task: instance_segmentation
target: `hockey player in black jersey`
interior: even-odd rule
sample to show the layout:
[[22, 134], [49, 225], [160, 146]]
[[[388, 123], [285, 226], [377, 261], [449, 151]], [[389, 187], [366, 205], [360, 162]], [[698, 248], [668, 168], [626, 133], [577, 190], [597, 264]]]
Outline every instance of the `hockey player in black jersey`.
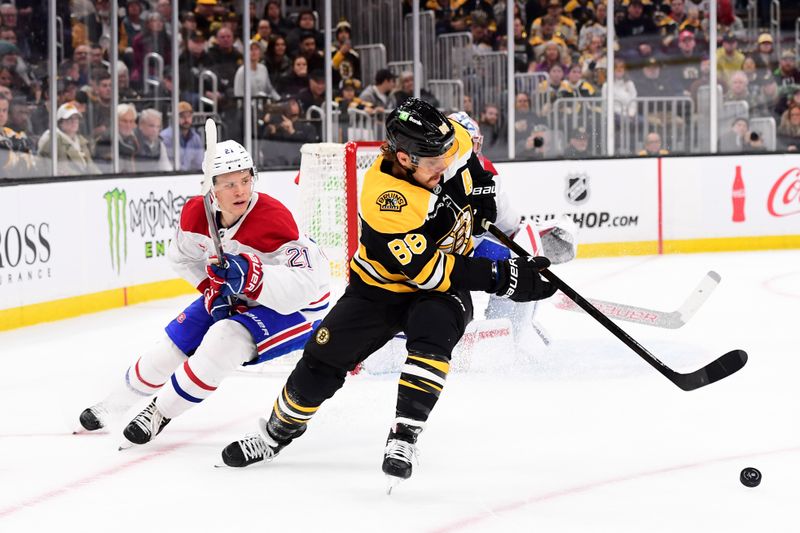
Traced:
[[557, 289], [539, 276], [539, 270], [550, 265], [545, 257], [515, 258], [498, 261], [469, 257], [473, 249], [472, 235], [484, 232], [479, 221], [496, 219], [493, 174], [484, 170], [473, 151], [470, 134], [457, 122], [451, 121], [425, 102], [413, 97], [391, 112], [386, 121], [387, 140], [380, 155], [365, 175], [359, 205], [361, 227], [360, 246], [350, 262], [350, 282], [345, 293], [317, 329], [275, 403], [268, 420], [260, 419], [259, 433], [230, 444], [221, 452], [224, 463], [238, 468], [270, 458], [303, 432], [320, 405], [343, 385], [347, 373], [400, 332], [405, 332], [408, 355], [399, 379], [396, 412], [386, 444], [383, 469], [393, 482], [410, 477], [416, 453], [416, 442], [444, 386], [452, 350], [472, 318], [471, 291], [487, 291], [521, 303], [550, 297]]

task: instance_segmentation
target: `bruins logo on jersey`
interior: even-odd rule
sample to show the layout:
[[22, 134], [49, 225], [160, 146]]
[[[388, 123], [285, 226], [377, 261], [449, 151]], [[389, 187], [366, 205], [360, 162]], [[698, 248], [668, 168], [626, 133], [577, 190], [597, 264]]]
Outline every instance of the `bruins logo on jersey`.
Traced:
[[315, 337], [315, 342], [320, 345], [323, 345], [329, 342], [330, 338], [330, 332], [326, 327], [322, 327], [317, 330]]
[[438, 248], [444, 252], [462, 255], [466, 252], [470, 242], [473, 219], [472, 213], [469, 207], [465, 207], [459, 212], [453, 225], [449, 232], [438, 242]]
[[408, 203], [405, 197], [401, 193], [391, 190], [383, 193], [377, 198], [376, 203], [379, 207], [380, 211], [396, 212], [400, 212], [404, 206]]

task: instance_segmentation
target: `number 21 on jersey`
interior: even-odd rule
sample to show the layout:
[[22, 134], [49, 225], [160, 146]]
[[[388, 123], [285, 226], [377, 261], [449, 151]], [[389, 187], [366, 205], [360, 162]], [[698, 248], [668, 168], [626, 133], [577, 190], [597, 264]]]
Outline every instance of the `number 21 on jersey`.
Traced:
[[307, 248], [303, 247], [291, 247], [286, 249], [286, 253], [288, 257], [287, 264], [289, 267], [298, 268], [312, 268], [310, 262]]

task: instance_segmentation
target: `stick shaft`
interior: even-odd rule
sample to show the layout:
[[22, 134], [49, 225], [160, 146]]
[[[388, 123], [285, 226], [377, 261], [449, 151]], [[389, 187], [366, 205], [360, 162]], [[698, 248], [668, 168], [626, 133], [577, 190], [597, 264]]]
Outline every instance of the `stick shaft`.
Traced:
[[[543, 269], [539, 273], [553, 284], [580, 307], [658, 371], [673, 382], [676, 373], [669, 368], [639, 343], [607, 317], [598, 309], [571, 287], [548, 269]], [[531, 255], [490, 222], [485, 222], [484, 227], [503, 244], [521, 257]]]

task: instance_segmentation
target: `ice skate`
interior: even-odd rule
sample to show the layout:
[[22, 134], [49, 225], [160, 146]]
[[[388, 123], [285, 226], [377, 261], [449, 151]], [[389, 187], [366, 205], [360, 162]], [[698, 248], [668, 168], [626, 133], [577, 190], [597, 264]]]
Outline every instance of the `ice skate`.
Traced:
[[411, 477], [414, 462], [418, 464], [416, 440], [423, 427], [413, 426], [398, 421], [390, 433], [386, 444], [382, 469], [387, 477], [387, 494], [391, 494], [392, 490], [401, 482]]
[[215, 465], [242, 468], [261, 461], [269, 462], [286, 446], [295, 438], [301, 436], [307, 426], [302, 426], [292, 438], [279, 442], [271, 436], [267, 429], [267, 422], [264, 418], [260, 418], [258, 424], [259, 433], [250, 434], [239, 440], [230, 444], [223, 449], [222, 454], [223, 465]]
[[113, 399], [106, 399], [83, 410], [79, 416], [80, 428], [76, 428], [73, 434], [80, 433], [84, 431], [92, 432], [107, 427], [110, 422], [124, 413], [130, 406], [131, 402], [125, 403], [117, 401]]
[[129, 448], [128, 443], [141, 445], [151, 441], [171, 420], [165, 417], [158, 409], [154, 400], [149, 403], [147, 407], [142, 411], [123, 429], [123, 434], [129, 443], [122, 442], [120, 450]]
[[79, 422], [82, 429], [76, 429], [73, 434], [79, 433], [83, 430], [91, 432], [106, 427], [107, 424], [110, 417], [109, 411], [104, 402], [101, 402], [83, 410], [79, 417]]

